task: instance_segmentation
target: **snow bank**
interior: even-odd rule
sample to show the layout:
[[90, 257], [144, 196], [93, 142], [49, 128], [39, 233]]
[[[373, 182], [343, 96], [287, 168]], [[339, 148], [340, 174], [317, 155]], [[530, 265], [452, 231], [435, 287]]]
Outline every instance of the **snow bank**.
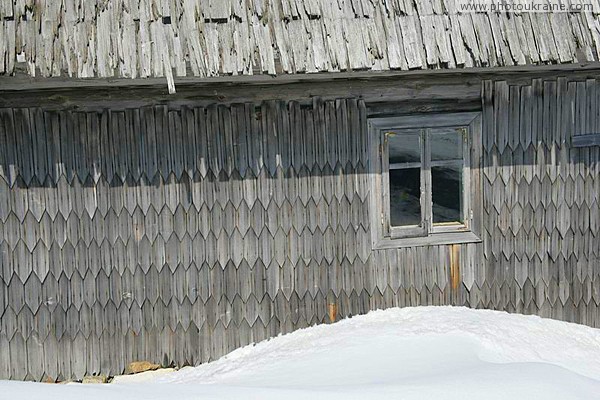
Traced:
[[143, 383], [136, 382], [104, 385], [54, 385], [11, 382], [0, 382], [0, 393], [11, 393], [10, 399], [152, 399], [327, 399], [532, 399], [600, 399], [600, 330], [532, 316], [513, 315], [500, 312], [450, 307], [422, 307], [377, 311], [330, 325], [312, 327], [237, 350], [215, 362], [166, 374]]

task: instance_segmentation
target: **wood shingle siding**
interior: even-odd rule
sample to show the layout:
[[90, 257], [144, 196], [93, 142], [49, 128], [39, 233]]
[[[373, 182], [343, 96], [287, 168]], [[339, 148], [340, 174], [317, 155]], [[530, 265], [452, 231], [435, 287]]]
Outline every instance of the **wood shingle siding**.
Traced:
[[132, 78], [165, 77], [172, 93], [175, 77], [262, 74], [284, 74], [368, 70], [389, 70], [428, 69], [568, 63], [599, 61], [600, 19], [596, 13], [471, 13], [458, 11], [454, 0], [379, 0], [375, 1], [353, 0], [110, 0], [24, 1], [0, 0], [0, 74], [26, 73], [32, 76], [65, 76], [82, 78], [101, 77], [119, 77]]
[[483, 243], [372, 250], [367, 117], [402, 110], [412, 113], [413, 91], [403, 100], [372, 105], [360, 99], [361, 91], [348, 98], [251, 102], [181, 104], [176, 102], [134, 106], [115, 98], [102, 107], [24, 106], [0, 107], [0, 379], [78, 378], [91, 373], [119, 374], [129, 361], [145, 359], [166, 364], [195, 364], [214, 359], [238, 347], [302, 327], [328, 321], [327, 305], [336, 302], [339, 318], [393, 306], [452, 304], [537, 314], [600, 327], [600, 147], [571, 148], [570, 143], [574, 132], [598, 131], [598, 79], [554, 78], [480, 81], [481, 103], [467, 103], [481, 111], [483, 120], [481, 190], [483, 194]]

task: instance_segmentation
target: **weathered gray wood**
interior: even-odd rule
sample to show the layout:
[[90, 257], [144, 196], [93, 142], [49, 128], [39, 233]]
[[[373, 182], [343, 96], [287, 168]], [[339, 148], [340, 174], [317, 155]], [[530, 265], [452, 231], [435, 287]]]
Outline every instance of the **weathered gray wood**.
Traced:
[[600, 146], [600, 134], [595, 133], [597, 134], [575, 135], [572, 138], [572, 147], [581, 147]]
[[[189, 1], [182, 4], [183, 19], [175, 19], [173, 5], [156, 16], [149, 2], [131, 4], [121, 9], [112, 6], [83, 8], [81, 19], [72, 7], [47, 7], [35, 12], [20, 6], [11, 11], [12, 17], [4, 20], [2, 62], [6, 75], [23, 69], [15, 59], [24, 56], [28, 63], [27, 73], [34, 74], [37, 69], [42, 76], [109, 77], [116, 71], [123, 77], [166, 77], [170, 93], [174, 91], [173, 66], [177, 76], [185, 76], [189, 68], [195, 76], [252, 74], [251, 64], [264, 73], [275, 74], [275, 47], [280, 61], [277, 70], [285, 73], [372, 69], [452, 68], [457, 65], [509, 65], [516, 64], [573, 62], [581, 53], [588, 62], [597, 58], [591, 43], [595, 33], [596, 16], [590, 13], [568, 15], [560, 13], [545, 15], [528, 15], [511, 18], [503, 14], [459, 14], [453, 7], [441, 8], [433, 15], [430, 7], [410, 4], [390, 8], [386, 3], [371, 4], [367, 2], [348, 3], [345, 10], [306, 0], [292, 6], [272, 4], [236, 2], [233, 8], [226, 2], [217, 2], [206, 7]], [[41, 21], [63, 21], [60, 27], [55, 22], [38, 30], [32, 28], [41, 25]], [[37, 46], [24, 46], [24, 55], [15, 47], [22, 42], [41, 44]], [[199, 29], [193, 16], [204, 14], [203, 29]], [[211, 46], [202, 48], [203, 35], [207, 36]], [[344, 38], [361, 45], [346, 47]], [[188, 66], [182, 59], [181, 54], [190, 54]], [[528, 44], [519, 52], [519, 39]], [[237, 58], [229, 53], [233, 41]], [[366, 48], [375, 48], [378, 54], [371, 54]], [[236, 34], [242, 37], [241, 41], [231, 40]], [[66, 59], [57, 56], [59, 52], [66, 54]], [[161, 19], [172, 21], [168, 24], [162, 23]], [[92, 48], [87, 48], [90, 42], [96, 43]], [[25, 13], [28, 22], [21, 21]]]
[[[172, 166], [174, 159], [172, 156], [171, 140], [170, 135], [165, 135], [164, 132], [169, 132], [168, 109], [166, 106], [156, 106], [154, 109], [156, 136], [156, 144], [157, 166], [162, 178], [166, 180], [171, 172], [173, 171]], [[174, 132], [172, 134], [174, 137]]]
[[[140, 109], [131, 110], [133, 109], [125, 110], [125, 129], [127, 148], [127, 153], [128, 161], [130, 166], [129, 173], [136, 182], [140, 179], [142, 172], [142, 164], [140, 158], [142, 146], [141, 145], [141, 140], [142, 136], [140, 134], [141, 130]], [[88, 118], [94, 116], [88, 114]]]
[[[327, 319], [327, 301], [336, 301], [341, 315], [353, 315], [378, 307], [430, 304], [456, 304], [553, 315], [595, 325], [599, 323], [593, 266], [600, 251], [593, 240], [598, 236], [598, 146], [578, 148], [580, 141], [596, 143], [595, 74], [553, 76], [540, 73], [537, 78], [502, 75], [481, 84], [481, 76], [464, 80], [431, 78], [420, 92], [421, 81], [387, 80], [383, 97], [371, 102], [357, 97], [384, 88], [384, 81], [352, 84], [352, 97], [335, 95], [334, 84], [323, 87], [324, 97], [305, 101], [317, 86], [287, 85], [292, 91], [273, 97], [274, 87], [259, 96], [271, 96], [271, 103], [239, 102], [208, 105], [208, 99], [163, 102], [156, 96], [148, 107], [124, 107], [118, 100], [105, 109], [51, 111], [52, 107], [22, 109], [17, 102], [0, 112], [0, 138], [8, 147], [0, 156], [0, 280], [1, 343], [7, 342], [8, 353], [0, 353], [0, 378], [78, 377], [90, 372], [119, 373], [128, 360], [145, 358], [161, 363], [164, 356], [177, 364], [214, 358], [242, 344]], [[474, 226], [472, 240], [461, 236], [459, 288], [451, 288], [448, 244], [457, 242], [453, 236], [434, 242], [416, 239], [406, 247], [388, 246], [374, 252], [371, 235], [380, 222], [369, 201], [374, 162], [378, 161], [378, 148], [369, 144], [368, 118], [427, 113], [419, 122], [424, 126], [434, 120], [431, 114], [482, 110], [481, 134], [472, 135], [471, 168], [482, 172], [479, 180], [471, 181], [474, 209], [482, 209], [481, 226]], [[498, 54], [485, 56], [497, 63], [500, 57], [518, 57], [510, 43]], [[40, 355], [30, 348], [32, 334], [44, 345]], [[446, 57], [428, 44], [430, 61]], [[13, 368], [12, 355], [26, 362]], [[588, 309], [585, 319], [577, 310]], [[24, 340], [19, 328], [29, 332]], [[454, 107], [448, 99], [460, 99]]]

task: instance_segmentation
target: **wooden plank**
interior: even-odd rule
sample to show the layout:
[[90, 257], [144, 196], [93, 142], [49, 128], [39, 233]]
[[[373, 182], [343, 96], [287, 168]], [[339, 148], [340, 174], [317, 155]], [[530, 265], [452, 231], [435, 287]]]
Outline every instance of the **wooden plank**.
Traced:
[[222, 133], [219, 129], [218, 109], [216, 105], [208, 107], [207, 112], [206, 136], [207, 144], [207, 151], [209, 163], [208, 165], [213, 174], [218, 175], [222, 168], [223, 164], [223, 156], [222, 152], [223, 148], [221, 144], [222, 142]]
[[[100, 170], [101, 168], [101, 175], [109, 182], [111, 182], [113, 177], [113, 165], [112, 158], [105, 155], [111, 154], [111, 142], [110, 131], [111, 127], [109, 111], [105, 110], [99, 115], [99, 127], [100, 141], [99, 145], [101, 154], [102, 152], [105, 156], [101, 158]], [[62, 114], [60, 114], [61, 121], [61, 129], [63, 124], [62, 118]], [[62, 134], [61, 136], [61, 143], [62, 141]], [[62, 153], [62, 146], [61, 151]]]
[[143, 169], [142, 162], [143, 154], [141, 128], [142, 122], [140, 118], [140, 109], [125, 109], [125, 132], [122, 133], [126, 138], [127, 147], [128, 169], [128, 174], [137, 182], [141, 177]]
[[170, 173], [174, 171], [172, 163], [173, 158], [172, 151], [173, 151], [172, 142], [170, 138], [169, 125], [168, 108], [165, 106], [155, 106], [154, 108], [155, 124], [157, 167], [163, 179], [167, 179]]
[[496, 124], [494, 142], [498, 147], [498, 151], [502, 154], [509, 141], [509, 122], [510, 124], [509, 115], [509, 87], [506, 82], [501, 81], [499, 82], [495, 82], [494, 87], [494, 102], [495, 122]]
[[202, 177], [206, 176], [209, 167], [208, 160], [207, 128], [206, 113], [204, 108], [194, 108], [194, 115], [195, 131], [197, 135], [195, 139], [195, 153], [196, 161], [195, 159], [196, 168]]
[[526, 150], [531, 145], [532, 137], [532, 104], [531, 100], [532, 92], [532, 86], [524, 86], [520, 88], [520, 115], [519, 126], [520, 136], [519, 140], [522, 147]]
[[[8, 346], [9, 350], [10, 358], [13, 362], [11, 362], [9, 370], [9, 377], [12, 379], [26, 379], [28, 369], [26, 351], [26, 345], [25, 340], [19, 332], [18, 334], [14, 335], [10, 341]], [[20, 362], [14, 362], [14, 360], [20, 360]]]
[[171, 168], [170, 172], [174, 173], [176, 179], [180, 179], [185, 167], [185, 155], [184, 140], [182, 128], [181, 113], [177, 110], [168, 111], [168, 135], [171, 147]]
[[587, 97], [586, 87], [585, 82], [579, 81], [573, 83], [576, 89], [575, 100], [575, 108], [574, 121], [575, 129], [573, 133], [575, 135], [580, 135], [585, 134], [586, 124]]
[[44, 128], [44, 122], [42, 108], [29, 108], [30, 119], [32, 124], [32, 153], [34, 165], [33, 171], [37, 182], [41, 183], [45, 180], [48, 173], [47, 156], [47, 149], [46, 145], [47, 141], [46, 136], [46, 131]]
[[237, 156], [237, 147], [233, 145], [231, 109], [228, 107], [219, 107], [219, 134], [222, 138], [221, 141], [221, 145], [223, 156], [223, 168], [226, 174], [230, 177], [235, 167], [235, 163]]
[[194, 110], [188, 107], [181, 107], [182, 143], [183, 148], [182, 150], [184, 158], [184, 170], [186, 173], [188, 178], [193, 178], [196, 170], [196, 156], [195, 152], [196, 148], [196, 143], [197, 132], [196, 128]]
[[9, 147], [9, 143], [8, 139], [10, 134], [8, 131], [8, 126], [7, 115], [8, 110], [4, 109], [0, 109], [0, 178], [2, 178], [9, 183], [9, 170], [10, 168], [8, 151]]
[[537, 143], [538, 141], [542, 141], [543, 137], [544, 112], [543, 103], [543, 81], [540, 79], [533, 79], [532, 82], [532, 101], [533, 105], [532, 120], [532, 143]]
[[600, 146], [600, 134], [596, 133], [595, 134], [579, 135], [574, 135], [571, 139], [571, 146], [578, 148], [582, 148], [594, 146]]
[[262, 120], [263, 144], [265, 163], [265, 165], [271, 176], [275, 176], [277, 167], [280, 165], [280, 154], [278, 154], [278, 136], [277, 115], [277, 103], [274, 101], [267, 101], [262, 104], [261, 111]]
[[483, 139], [483, 148], [490, 151], [495, 142], [494, 137], [495, 137], [494, 114], [494, 83], [489, 80], [483, 82], [482, 92], [483, 110], [483, 115], [485, 123], [483, 128], [484, 132]]
[[142, 164], [143, 172], [147, 180], [150, 181], [154, 178], [158, 171], [157, 147], [156, 132], [156, 125], [154, 111], [151, 107], [142, 107], [140, 110], [140, 138], [142, 145], [142, 149], [141, 153], [143, 165]]
[[16, 143], [15, 149], [18, 163], [17, 163], [21, 177], [27, 185], [29, 185], [33, 176], [34, 162], [33, 153], [33, 133], [31, 130], [31, 123], [28, 109], [24, 108], [17, 108], [14, 110]]
[[72, 127], [73, 131], [73, 150], [75, 155], [76, 167], [75, 174], [80, 182], [85, 182], [89, 174], [87, 150], [87, 127], [85, 113], [81, 112], [75, 112], [73, 115], [73, 123]]
[[511, 150], [515, 150], [520, 143], [520, 132], [519, 125], [521, 116], [520, 113], [521, 109], [520, 92], [521, 87], [517, 86], [509, 86], [509, 110], [508, 125], [509, 123], [508, 132], [508, 137], [507, 139]]
[[229, 125], [230, 131], [228, 135], [232, 147], [230, 165], [231, 173], [235, 170], [239, 172], [240, 176], [244, 178], [251, 161], [249, 155], [250, 151], [251, 135], [250, 129], [247, 112], [250, 109], [244, 105], [236, 104], [231, 106], [230, 114], [232, 124]]
[[544, 108], [543, 113], [545, 117], [543, 121], [543, 129], [542, 127], [543, 135], [542, 140], [549, 146], [554, 142], [558, 142], [557, 137], [557, 131], [556, 127], [557, 121], [557, 114], [556, 81], [548, 81], [544, 82], [543, 91], [543, 106]]

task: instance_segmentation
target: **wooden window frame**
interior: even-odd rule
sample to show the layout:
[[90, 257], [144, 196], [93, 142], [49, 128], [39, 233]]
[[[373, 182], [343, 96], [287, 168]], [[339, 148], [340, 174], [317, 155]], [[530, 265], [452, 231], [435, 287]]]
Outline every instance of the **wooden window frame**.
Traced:
[[[374, 249], [430, 245], [481, 242], [482, 190], [480, 179], [481, 157], [481, 133], [482, 125], [480, 112], [462, 112], [455, 113], [428, 114], [381, 118], [373, 118], [369, 120], [369, 137], [371, 152], [370, 162], [371, 178], [372, 241]], [[432, 219], [430, 146], [428, 139], [431, 129], [444, 127], [464, 128], [463, 137], [463, 196], [464, 223], [445, 226], [434, 225]], [[422, 221], [420, 226], [396, 227], [390, 225], [389, 168], [389, 161], [386, 131], [416, 129], [422, 130], [420, 143], [422, 147], [421, 172], [421, 211]]]
[[[384, 235], [394, 238], [422, 237], [427, 235], [428, 227], [427, 217], [428, 213], [426, 202], [421, 201], [421, 220], [420, 225], [412, 226], [391, 226], [390, 222], [391, 218], [389, 213], [390, 207], [389, 170], [390, 170], [389, 159], [389, 145], [388, 147], [389, 133], [384, 129], [380, 132], [381, 138], [381, 177], [382, 175], [381, 184], [382, 191], [381, 195], [383, 203], [382, 210], [383, 215], [382, 219]], [[422, 129], [419, 136], [421, 158], [419, 163], [420, 173], [420, 183], [427, 181], [427, 174], [425, 170], [425, 159], [427, 156], [427, 148], [425, 142], [425, 134]], [[420, 186], [421, 198], [426, 194], [426, 187]]]

